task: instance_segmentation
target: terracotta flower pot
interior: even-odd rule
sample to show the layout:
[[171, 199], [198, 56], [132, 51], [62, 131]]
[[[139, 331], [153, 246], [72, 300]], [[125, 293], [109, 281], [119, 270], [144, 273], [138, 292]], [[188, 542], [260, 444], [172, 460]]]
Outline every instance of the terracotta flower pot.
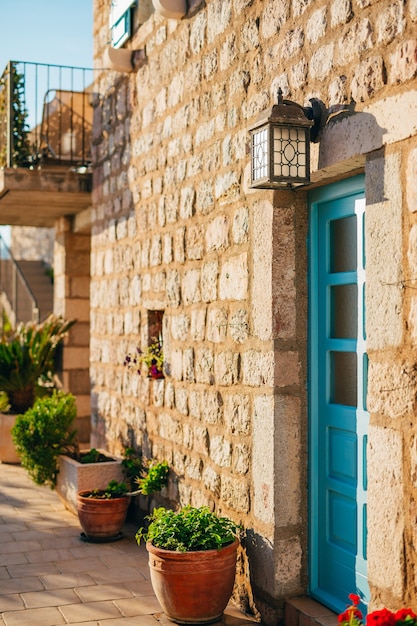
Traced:
[[17, 453], [12, 437], [11, 430], [15, 423], [17, 416], [16, 414], [6, 414], [0, 413], [0, 462], [8, 464], [20, 464], [20, 458]]
[[236, 569], [237, 549], [240, 542], [236, 541], [220, 550], [214, 550], [187, 552], [183, 553], [158, 548], [147, 542], [146, 546], [149, 553], [149, 561], [151, 580], [155, 594], [168, 618], [182, 624], [201, 624], [213, 622], [220, 619], [233, 591]]
[[86, 496], [91, 492], [89, 490], [79, 492], [77, 496], [77, 510], [80, 523], [87, 538], [98, 541], [110, 541], [119, 538], [122, 529], [125, 522], [130, 498], [126, 496], [108, 499], [90, 498]]

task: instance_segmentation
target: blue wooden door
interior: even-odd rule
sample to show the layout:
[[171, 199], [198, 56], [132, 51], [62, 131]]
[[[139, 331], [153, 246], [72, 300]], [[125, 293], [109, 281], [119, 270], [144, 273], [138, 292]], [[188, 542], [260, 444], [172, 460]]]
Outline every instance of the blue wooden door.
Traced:
[[310, 372], [309, 379], [310, 401], [310, 594], [333, 610], [340, 611], [346, 607], [349, 592], [361, 595], [365, 604], [368, 598], [366, 551], [366, 454], [368, 415], [366, 409], [367, 362], [365, 344], [364, 310], [365, 274], [364, 226], [365, 213], [364, 179], [360, 176], [313, 192], [310, 196], [311, 223], [310, 236]]

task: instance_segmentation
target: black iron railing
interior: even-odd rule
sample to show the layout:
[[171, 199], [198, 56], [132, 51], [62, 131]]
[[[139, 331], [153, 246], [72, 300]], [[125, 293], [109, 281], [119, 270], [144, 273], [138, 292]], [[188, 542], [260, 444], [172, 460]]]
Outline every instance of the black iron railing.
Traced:
[[92, 96], [93, 69], [15, 61], [10, 60], [0, 80], [0, 167], [34, 167], [40, 164], [51, 164], [60, 163], [83, 166], [87, 165], [91, 160]]
[[3, 239], [0, 234], [0, 304], [2, 311], [6, 311], [7, 314], [13, 327], [20, 322], [26, 322], [30, 321], [39, 322], [39, 310], [36, 299], [24, 277], [10, 250]]

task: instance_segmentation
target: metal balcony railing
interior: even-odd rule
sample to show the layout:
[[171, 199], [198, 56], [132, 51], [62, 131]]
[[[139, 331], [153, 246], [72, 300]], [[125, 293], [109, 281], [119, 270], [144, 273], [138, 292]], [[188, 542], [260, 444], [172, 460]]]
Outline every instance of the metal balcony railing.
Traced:
[[93, 77], [93, 69], [16, 61], [10, 61], [7, 66], [0, 80], [0, 167], [35, 167], [58, 163], [73, 166], [87, 166], [91, 160], [91, 134], [93, 113], [91, 88]]
[[30, 321], [39, 322], [39, 310], [36, 299], [4, 240], [0, 234], [0, 303], [2, 310], [6, 312], [13, 327], [20, 322], [26, 322]]

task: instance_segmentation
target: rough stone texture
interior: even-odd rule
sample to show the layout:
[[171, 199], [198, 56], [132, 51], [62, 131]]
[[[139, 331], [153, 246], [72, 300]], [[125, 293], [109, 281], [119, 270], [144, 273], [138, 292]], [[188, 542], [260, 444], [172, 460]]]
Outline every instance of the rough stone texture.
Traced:
[[[366, 168], [366, 327], [369, 358], [369, 405], [375, 453], [367, 471], [371, 494], [368, 510], [371, 591], [383, 603], [416, 602], [413, 573], [417, 568], [412, 529], [417, 514], [408, 503], [417, 499], [411, 477], [415, 475], [415, 441], [412, 434], [415, 388], [413, 347], [417, 336], [417, 299], [413, 294], [417, 274], [416, 145], [417, 128], [416, 43], [417, 3], [385, 0], [206, 0], [178, 23], [152, 14], [128, 44], [146, 50], [146, 64], [131, 74], [98, 71], [94, 90], [100, 94], [93, 135], [95, 161], [91, 267], [91, 337], [92, 425], [96, 443], [115, 449], [125, 443], [143, 444], [150, 453], [169, 459], [177, 480], [170, 504], [207, 504], [245, 522], [262, 556], [248, 547], [249, 567], [238, 575], [238, 598], [248, 608], [261, 607], [264, 624], [280, 624], [282, 599], [308, 591], [308, 501], [307, 494], [308, 374], [307, 358], [308, 308], [307, 275], [308, 201], [304, 190], [256, 191], [249, 188], [248, 128], [262, 110], [270, 106], [280, 85], [286, 97], [304, 106], [314, 97], [322, 101], [328, 116], [317, 144], [312, 144], [312, 182], [321, 186]], [[162, 310], [166, 379], [156, 382], [124, 371], [124, 354], [148, 341], [148, 311]], [[95, 0], [95, 65], [100, 68], [107, 35], [108, 7], [102, 0]], [[388, 523], [388, 503], [378, 510], [378, 489], [395, 503], [395, 530], [404, 537], [404, 547]], [[57, 293], [65, 294], [66, 280], [58, 279]], [[405, 475], [409, 482], [402, 495], [398, 486]], [[259, 589], [249, 590], [249, 570]], [[404, 573], [402, 558], [410, 564]]]
[[[404, 589], [404, 546], [405, 518], [403, 502], [403, 460], [401, 434], [391, 429], [371, 426], [369, 430], [368, 451], [368, 472], [374, 478], [369, 485], [368, 506], [374, 511], [368, 522], [368, 533], [372, 533], [373, 539], [369, 544], [368, 549], [369, 576], [375, 586], [387, 589], [397, 598], [403, 597]], [[384, 458], [389, 449], [390, 462], [387, 466]], [[390, 568], [385, 567], [388, 559], [390, 563]]]

